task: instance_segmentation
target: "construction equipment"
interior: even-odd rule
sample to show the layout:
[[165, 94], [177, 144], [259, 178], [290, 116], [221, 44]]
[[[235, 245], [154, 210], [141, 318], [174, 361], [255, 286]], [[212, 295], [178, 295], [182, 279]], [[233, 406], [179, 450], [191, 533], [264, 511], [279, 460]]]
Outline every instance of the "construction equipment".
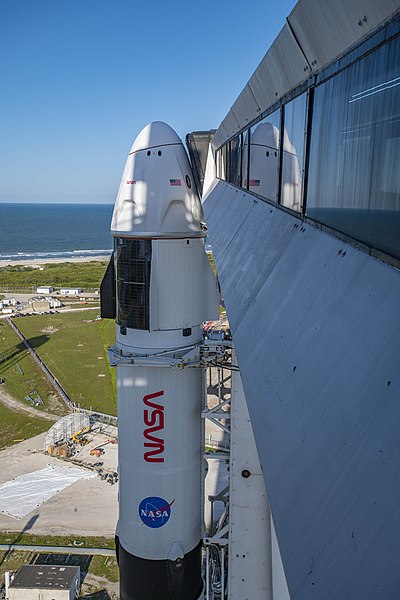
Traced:
[[104, 446], [108, 444], [113, 444], [117, 443], [117, 439], [114, 438], [106, 440], [104, 443], [98, 445], [94, 448], [89, 451], [89, 454], [93, 456], [100, 456], [105, 453]]
[[88, 444], [88, 443], [92, 440], [87, 437], [84, 434], [89, 432], [91, 427], [87, 426], [73, 434], [72, 439], [76, 444], [79, 444], [83, 446]]

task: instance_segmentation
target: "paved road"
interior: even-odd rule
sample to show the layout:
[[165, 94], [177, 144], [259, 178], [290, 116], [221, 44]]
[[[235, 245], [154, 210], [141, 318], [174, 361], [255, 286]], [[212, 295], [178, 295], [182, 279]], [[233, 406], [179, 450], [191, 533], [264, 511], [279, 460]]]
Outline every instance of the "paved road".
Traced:
[[6, 544], [0, 544], [0, 551], [18, 550], [23, 551], [30, 551], [46, 553], [53, 553], [90, 555], [116, 556], [115, 550], [98, 548], [91, 548], [75, 546], [62, 547], [54, 546], [38, 546], [34, 545]]

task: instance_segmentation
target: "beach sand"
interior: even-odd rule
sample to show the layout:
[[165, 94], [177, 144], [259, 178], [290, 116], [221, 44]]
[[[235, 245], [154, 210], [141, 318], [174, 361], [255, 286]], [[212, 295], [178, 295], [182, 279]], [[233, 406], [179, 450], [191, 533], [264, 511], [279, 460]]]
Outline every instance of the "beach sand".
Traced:
[[69, 257], [63, 260], [59, 258], [52, 258], [34, 259], [30, 260], [25, 258], [20, 260], [10, 261], [4, 260], [0, 260], [0, 267], [20, 265], [33, 268], [38, 268], [46, 264], [53, 263], [63, 264], [68, 263], [83, 263], [96, 261], [97, 262], [102, 262], [100, 261], [108, 262], [111, 255], [109, 256], [99, 256], [77, 257]]

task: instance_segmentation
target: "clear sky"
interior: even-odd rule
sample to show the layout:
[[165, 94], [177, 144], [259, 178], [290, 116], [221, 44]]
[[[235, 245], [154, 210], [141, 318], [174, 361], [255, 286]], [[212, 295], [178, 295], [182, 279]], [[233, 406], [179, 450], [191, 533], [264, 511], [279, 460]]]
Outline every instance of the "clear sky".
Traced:
[[286, 18], [295, 4], [295, 0], [203, 0], [199, 2], [174, 0], [0, 0], [0, 202], [114, 202], [127, 154], [136, 135], [149, 121], [162, 120], [170, 124], [183, 140], [187, 132], [217, 127], [283, 26]]

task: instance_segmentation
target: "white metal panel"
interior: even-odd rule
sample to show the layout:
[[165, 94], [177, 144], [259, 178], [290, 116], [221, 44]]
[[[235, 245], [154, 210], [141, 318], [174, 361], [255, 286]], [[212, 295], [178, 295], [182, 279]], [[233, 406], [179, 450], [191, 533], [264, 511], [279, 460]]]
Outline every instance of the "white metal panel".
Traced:
[[240, 126], [238, 122], [232, 108], [231, 109], [226, 116], [224, 120], [224, 127], [226, 131], [227, 137], [231, 137], [237, 133], [240, 129]]
[[345, 0], [300, 0], [294, 8], [288, 18], [301, 47], [314, 71], [318, 71], [339, 56], [390, 17], [400, 6], [399, 0]]
[[[201, 521], [200, 478], [201, 446], [199, 433], [201, 425], [201, 369], [174, 369], [119, 366], [117, 370], [119, 440], [119, 528], [121, 545], [130, 553], [148, 559], [177, 559], [170, 554], [176, 550], [178, 544], [184, 554], [193, 549], [199, 542]], [[152, 504], [152, 498], [167, 501], [164, 510], [167, 514], [156, 515], [161, 506]]]
[[263, 112], [267, 109], [285, 94], [308, 78], [310, 74], [310, 67], [296, 41], [289, 27], [286, 23], [280, 33], [268, 51], [255, 72], [250, 79], [249, 84]]
[[261, 108], [254, 95], [250, 85], [247, 83], [243, 90], [233, 105], [231, 109], [236, 118], [237, 124], [236, 132], [244, 128], [261, 113]]
[[229, 600], [259, 599], [273, 600], [272, 575], [271, 520], [267, 493], [251, 425], [245, 397], [239, 372], [232, 372], [230, 468], [228, 581]]
[[[151, 301], [150, 324], [152, 330], [168, 330], [190, 328], [203, 322], [207, 317], [205, 291], [205, 267], [209, 268], [208, 262], [204, 249], [204, 241], [202, 237], [196, 239], [174, 240], [154, 240], [152, 244], [153, 252], [153, 260], [151, 276]], [[210, 281], [210, 291], [213, 282]], [[214, 288], [216, 286], [214, 278]]]
[[[241, 212], [237, 213], [237, 191], [232, 186], [230, 193], [223, 194], [207, 221], [220, 281], [230, 320], [250, 414], [267, 487], [290, 594], [297, 600], [350, 598], [368, 600], [397, 599], [399, 594], [398, 566], [400, 558], [400, 447], [397, 440], [400, 427], [400, 314], [397, 307], [400, 294], [400, 272], [339, 239], [265, 203], [254, 204], [254, 197], [244, 193]], [[251, 220], [257, 210], [264, 213], [263, 218]], [[212, 192], [203, 206], [207, 215], [207, 203], [212, 201]]]

